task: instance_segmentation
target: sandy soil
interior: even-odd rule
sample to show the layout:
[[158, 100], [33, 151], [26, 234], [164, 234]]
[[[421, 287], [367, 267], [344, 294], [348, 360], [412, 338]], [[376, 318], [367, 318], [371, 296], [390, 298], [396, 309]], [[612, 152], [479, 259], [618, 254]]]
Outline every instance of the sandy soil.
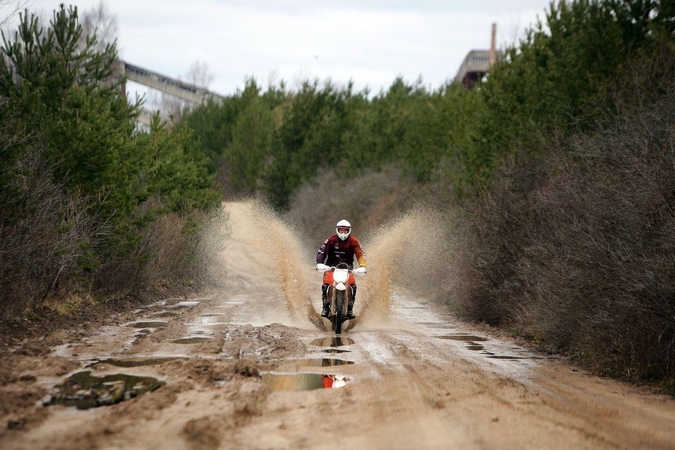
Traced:
[[[411, 291], [393, 288], [384, 299], [375, 263], [359, 285], [358, 324], [338, 338], [316, 327], [320, 276], [312, 271], [311, 258], [273, 218], [249, 204], [229, 204], [230, 222], [226, 248], [221, 249], [227, 289], [192, 299], [169, 299], [130, 313], [113, 316], [106, 325], [66, 331], [9, 346], [0, 375], [0, 448], [5, 449], [129, 449], [269, 449], [340, 448], [368, 449], [529, 448], [675, 448], [675, 400], [629, 385], [589, 375], [558, 359], [536, 354], [486, 330], [470, 329]], [[96, 376], [123, 374], [154, 377], [166, 383], [155, 390], [113, 405], [81, 410], [61, 405], [42, 406], [56, 395], [54, 388], [72, 374], [86, 369]]]

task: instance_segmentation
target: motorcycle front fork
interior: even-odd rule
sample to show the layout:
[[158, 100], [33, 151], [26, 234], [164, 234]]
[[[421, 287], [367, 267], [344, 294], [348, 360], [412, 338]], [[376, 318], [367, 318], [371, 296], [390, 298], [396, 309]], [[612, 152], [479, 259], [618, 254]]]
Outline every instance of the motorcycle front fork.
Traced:
[[[327, 295], [328, 289], [330, 285], [328, 284], [323, 284], [322, 287], [322, 301], [325, 303], [329, 301]], [[352, 291], [351, 300], [352, 304], [355, 301], [357, 286], [355, 285], [349, 285]]]

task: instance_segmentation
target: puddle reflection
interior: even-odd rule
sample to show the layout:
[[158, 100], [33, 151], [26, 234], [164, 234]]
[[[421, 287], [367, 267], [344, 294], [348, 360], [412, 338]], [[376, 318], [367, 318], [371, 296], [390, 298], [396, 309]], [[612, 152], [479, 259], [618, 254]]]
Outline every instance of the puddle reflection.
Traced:
[[298, 374], [279, 374], [267, 373], [262, 375], [262, 381], [274, 390], [289, 390], [300, 391], [342, 387], [352, 380], [345, 376], [326, 374], [300, 373]]
[[323, 347], [339, 347], [344, 346], [351, 345], [356, 342], [350, 338], [344, 337], [333, 337], [331, 338], [321, 338], [310, 341], [311, 345]]
[[165, 383], [151, 377], [145, 377], [122, 374], [116, 374], [99, 377], [92, 376], [90, 371], [82, 371], [74, 374], [60, 385], [56, 386], [56, 392], [46, 405], [59, 404], [67, 406], [74, 406], [78, 409], [86, 409], [115, 404], [157, 389]]

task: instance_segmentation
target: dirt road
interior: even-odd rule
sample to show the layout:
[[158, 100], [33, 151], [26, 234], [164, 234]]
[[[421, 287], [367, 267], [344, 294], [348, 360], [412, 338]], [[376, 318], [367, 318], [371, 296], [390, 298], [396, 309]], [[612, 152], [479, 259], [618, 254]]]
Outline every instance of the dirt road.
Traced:
[[[316, 327], [320, 322], [308, 297], [316, 299], [320, 278], [289, 230], [249, 203], [227, 204], [230, 216], [226, 248], [220, 249], [227, 287], [201, 298], [165, 300], [132, 313], [115, 317], [104, 327], [87, 327], [16, 346], [0, 376], [2, 387], [0, 448], [5, 449], [114, 449], [288, 449], [339, 448], [370, 449], [675, 448], [675, 400], [637, 388], [586, 374], [556, 359], [533, 353], [487, 330], [470, 329], [411, 291], [383, 288], [385, 267], [374, 250], [368, 276], [359, 280], [358, 324], [338, 338]], [[75, 373], [77, 382], [68, 393], [54, 389]]]

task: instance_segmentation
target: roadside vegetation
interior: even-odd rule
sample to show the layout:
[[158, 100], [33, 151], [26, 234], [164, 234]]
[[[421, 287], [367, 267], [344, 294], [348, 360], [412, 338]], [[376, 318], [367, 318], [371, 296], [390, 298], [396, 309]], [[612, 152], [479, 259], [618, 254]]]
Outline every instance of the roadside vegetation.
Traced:
[[121, 81], [115, 72], [116, 42], [98, 42], [95, 28], [85, 33], [76, 8], [60, 7], [47, 24], [28, 11], [22, 12], [18, 29], [3, 33], [0, 84], [0, 317], [40, 314], [50, 310], [68, 314], [87, 304], [114, 301], [152, 290], [183, 288], [194, 282], [198, 267], [199, 231], [207, 214], [219, 205], [220, 194], [212, 188], [214, 177], [208, 170], [209, 163], [190, 131], [166, 129], [157, 119], [148, 131], [138, 130], [136, 120], [142, 103], [122, 96]]
[[633, 381], [675, 381], [675, 33], [675, 3], [656, 0], [579, 0], [553, 3], [541, 18], [472, 91], [452, 82], [432, 90], [421, 81], [395, 80], [389, 88], [377, 93], [310, 79], [294, 90], [283, 83], [263, 87], [253, 78], [227, 99], [187, 110], [169, 126], [157, 120], [148, 131], [135, 126], [142, 102], [125, 100], [114, 72], [115, 44], [95, 42], [96, 31], [83, 32], [75, 9], [58, 9], [49, 25], [26, 13], [16, 34], [5, 33], [0, 66], [0, 312], [5, 315], [29, 313], [45, 307], [67, 312], [89, 301], [114, 301], [147, 290], [196, 286], [204, 259], [197, 256], [206, 220], [223, 198], [262, 197], [318, 245], [332, 222], [346, 216], [361, 230], [371, 230], [411, 209], [432, 208], [435, 219], [444, 218], [448, 243], [462, 241], [441, 264], [453, 269], [434, 273], [435, 297], [463, 318], [500, 327], [553, 351], [566, 353], [597, 372]]
[[185, 116], [180, 126], [196, 133], [228, 195], [260, 194], [315, 240], [324, 237], [326, 224], [345, 215], [361, 229], [374, 226], [417, 204], [446, 215], [448, 236], [461, 235], [467, 244], [446, 263], [465, 273], [459, 286], [456, 277], [435, 278], [442, 292], [437, 298], [465, 318], [503, 327], [544, 347], [571, 355], [595, 371], [634, 381], [675, 380], [675, 153], [675, 7], [672, 2], [653, 0], [580, 0], [552, 3], [542, 18], [472, 92], [452, 83], [432, 90], [422, 83], [398, 79], [385, 91], [374, 93], [311, 79], [294, 91], [281, 84], [264, 89], [253, 79], [247, 80], [244, 88], [222, 103], [210, 103]]

